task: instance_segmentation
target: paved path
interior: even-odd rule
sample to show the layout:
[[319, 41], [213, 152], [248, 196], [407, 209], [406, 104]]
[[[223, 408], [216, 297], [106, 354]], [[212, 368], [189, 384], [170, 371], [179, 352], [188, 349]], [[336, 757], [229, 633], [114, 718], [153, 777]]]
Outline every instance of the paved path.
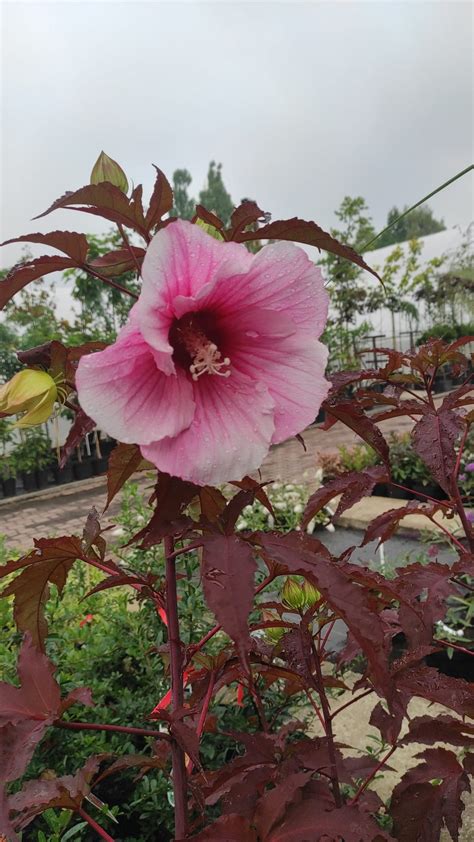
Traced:
[[[105, 478], [100, 477], [59, 487], [54, 487], [44, 491], [0, 501], [0, 534], [8, 535], [9, 547], [26, 548], [32, 546], [32, 538], [68, 534], [80, 534], [89, 511], [94, 505], [100, 512], [105, 502]], [[361, 441], [356, 434], [338, 422], [327, 432], [318, 427], [310, 427], [303, 435], [306, 446], [306, 452], [298, 440], [293, 439], [272, 449], [263, 464], [261, 471], [262, 478], [307, 484], [312, 485], [321, 454], [335, 453], [341, 444], [350, 445]], [[413, 422], [408, 418], [402, 417], [381, 422], [380, 428], [386, 434], [392, 431], [402, 432], [410, 429]], [[113, 518], [120, 506], [120, 495], [112, 504], [104, 522]], [[147, 480], [140, 475], [140, 481], [147, 489]]]

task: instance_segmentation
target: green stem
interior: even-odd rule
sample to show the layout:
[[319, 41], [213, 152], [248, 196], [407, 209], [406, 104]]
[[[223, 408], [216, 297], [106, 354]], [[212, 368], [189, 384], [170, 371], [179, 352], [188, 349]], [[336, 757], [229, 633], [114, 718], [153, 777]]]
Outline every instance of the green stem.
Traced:
[[474, 164], [471, 164], [463, 170], [441, 185], [420, 200], [415, 204], [405, 211], [395, 220], [387, 226], [360, 249], [361, 253], [363, 253], [377, 240], [386, 232], [389, 230], [412, 211], [424, 203], [439, 192], [469, 172], [474, 169]]

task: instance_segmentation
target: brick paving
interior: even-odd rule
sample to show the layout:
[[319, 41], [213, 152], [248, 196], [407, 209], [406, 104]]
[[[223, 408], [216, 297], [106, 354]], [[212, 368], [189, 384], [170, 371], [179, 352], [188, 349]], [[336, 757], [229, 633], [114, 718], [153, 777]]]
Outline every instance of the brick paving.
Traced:
[[[105, 502], [105, 478], [101, 477], [7, 500], [0, 500], [0, 534], [8, 535], [8, 547], [27, 548], [31, 546], [33, 537], [52, 536], [81, 533], [86, 517], [93, 505], [101, 512]], [[340, 445], [351, 445], [361, 441], [359, 437], [339, 422], [327, 432], [318, 427], [310, 427], [303, 435], [306, 451], [298, 440], [293, 439], [271, 449], [261, 468], [262, 479], [311, 484], [317, 467], [320, 463], [320, 454], [334, 453]], [[413, 422], [408, 418], [402, 417], [381, 422], [380, 429], [386, 434], [392, 431], [402, 432], [411, 429]], [[105, 526], [112, 521], [120, 506], [120, 495], [117, 496], [103, 521]], [[147, 481], [140, 475], [140, 481], [146, 489]]]

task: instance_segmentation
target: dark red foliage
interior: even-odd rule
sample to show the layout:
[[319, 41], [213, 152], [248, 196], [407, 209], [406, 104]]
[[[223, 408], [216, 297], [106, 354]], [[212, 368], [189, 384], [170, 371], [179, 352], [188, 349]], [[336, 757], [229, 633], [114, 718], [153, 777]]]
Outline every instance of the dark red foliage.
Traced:
[[107, 498], [105, 507], [107, 509], [113, 499], [123, 486], [126, 481], [137, 471], [145, 470], [148, 467], [153, 467], [143, 458], [140, 450], [137, 445], [124, 444], [119, 443], [112, 451], [109, 457], [107, 476]]
[[336, 518], [365, 496], [369, 496], [372, 492], [376, 483], [386, 482], [389, 478], [387, 470], [384, 466], [375, 466], [363, 472], [347, 472], [326, 483], [312, 495], [308, 501], [302, 520], [302, 525], [305, 529], [310, 520], [336, 496], [342, 495], [335, 513]]
[[467, 771], [458, 761], [454, 753], [443, 748], [427, 749], [416, 756], [426, 761], [407, 771], [393, 793], [390, 809], [394, 822], [395, 838], [401, 842], [412, 842], [419, 839], [425, 842], [439, 842], [442, 827], [445, 824], [455, 842], [459, 839], [459, 831], [464, 804], [461, 797], [465, 791], [471, 792]]
[[456, 458], [455, 444], [464, 425], [462, 419], [455, 410], [441, 409], [437, 412], [424, 414], [413, 429], [412, 437], [415, 450], [427, 466], [436, 482], [449, 494], [453, 483]]
[[0, 309], [3, 309], [10, 299], [18, 292], [31, 282], [51, 273], [64, 271], [64, 270], [77, 267], [77, 262], [68, 257], [52, 256], [42, 256], [26, 262], [22, 262], [15, 265], [0, 283]]
[[149, 232], [158, 226], [162, 220], [163, 216], [171, 210], [173, 203], [173, 195], [171, 187], [166, 177], [160, 169], [154, 165], [157, 174], [153, 191], [145, 219], [145, 224], [146, 228]]
[[63, 468], [76, 447], [82, 442], [83, 438], [95, 428], [95, 422], [80, 408], [78, 408], [73, 422], [64, 445], [61, 450], [60, 467]]

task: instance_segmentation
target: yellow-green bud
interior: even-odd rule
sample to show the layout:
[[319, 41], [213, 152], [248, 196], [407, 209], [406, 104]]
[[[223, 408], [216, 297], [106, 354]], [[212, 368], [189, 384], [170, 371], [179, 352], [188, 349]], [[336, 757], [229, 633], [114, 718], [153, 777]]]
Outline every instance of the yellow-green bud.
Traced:
[[15, 374], [13, 378], [0, 388], [0, 413], [10, 415], [26, 413], [13, 425], [22, 428], [39, 425], [44, 422], [51, 416], [58, 393], [56, 384], [51, 375], [44, 371], [32, 369], [26, 369]]
[[320, 592], [318, 590], [312, 583], [305, 579], [303, 586], [303, 590], [306, 606], [311, 607], [320, 600], [321, 596]]
[[265, 629], [265, 635], [269, 641], [269, 642], [274, 644], [278, 643], [286, 632], [286, 629], [283, 627], [270, 627]]
[[128, 181], [125, 173], [118, 163], [107, 155], [103, 150], [99, 156], [92, 170], [90, 181], [91, 184], [96, 185], [104, 182], [108, 182], [119, 188], [122, 192], [127, 193], [129, 188]]
[[220, 232], [216, 227], [212, 225], [207, 223], [198, 217], [195, 224], [208, 234], [217, 240], [223, 241], [225, 239]]
[[282, 598], [283, 604], [292, 609], [297, 610], [303, 609], [305, 605], [305, 596], [301, 582], [291, 577], [288, 577], [282, 591]]

